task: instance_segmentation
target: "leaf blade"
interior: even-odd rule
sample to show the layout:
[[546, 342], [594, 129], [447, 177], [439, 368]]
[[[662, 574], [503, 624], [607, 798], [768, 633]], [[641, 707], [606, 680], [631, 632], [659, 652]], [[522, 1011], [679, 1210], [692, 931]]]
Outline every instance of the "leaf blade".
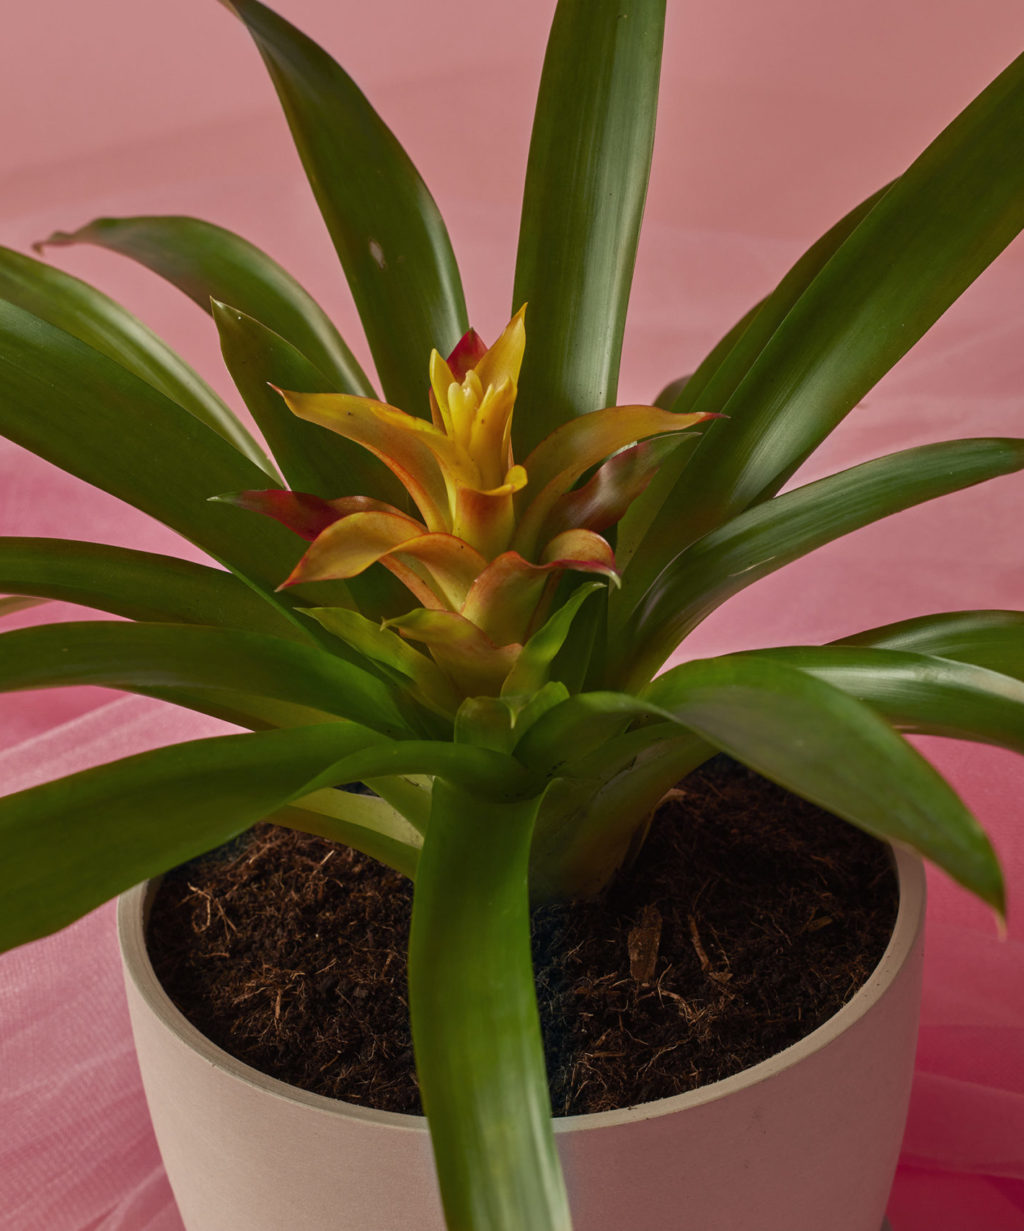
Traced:
[[776, 490], [875, 383], [930, 327], [1024, 226], [1024, 165], [1007, 153], [1024, 143], [1024, 55], [1000, 74], [884, 193], [821, 269], [772, 335], [721, 410], [730, 417], [730, 427], [707, 432], [694, 456], [693, 481], [674, 505], [673, 517], [686, 526], [690, 540]]
[[[427, 1114], [448, 1225], [500, 1231], [529, 1227], [538, 1231], [569, 1231], [570, 1218], [551, 1127], [551, 1113], [534, 987], [529, 938], [528, 858], [537, 798], [514, 804], [493, 804], [438, 780], [417, 876], [410, 943], [410, 1004], [417, 1072]], [[480, 825], [486, 826], [488, 841], [479, 841]]]
[[277, 808], [329, 783], [332, 766], [381, 737], [331, 724], [320, 727], [216, 737], [144, 753], [0, 798], [0, 840], [5, 854], [0, 870], [0, 948], [7, 949], [55, 931], [122, 891], [229, 839]]
[[330, 499], [348, 495], [365, 495], [401, 505], [405, 492], [382, 463], [365, 449], [327, 429], [293, 415], [278, 390], [295, 389], [308, 393], [344, 392], [286, 339], [233, 305], [214, 300], [210, 303], [225, 363], [291, 488]]
[[[272, 596], [274, 588], [289, 572], [297, 555], [290, 534], [277, 525], [248, 517], [243, 511], [207, 503], [217, 493], [263, 486], [266, 474], [210, 429], [121, 366], [65, 332], [11, 304], [0, 302], [0, 434], [74, 475], [152, 515], [231, 568], [265, 588], [268, 598], [286, 611], [287, 605]], [[159, 459], [158, 482], [153, 479], [155, 459]]]
[[[690, 377], [672, 383], [662, 394], [676, 391], [666, 408], [680, 412], [721, 412], [756, 359], [833, 254], [841, 246], [880, 199], [885, 188], [866, 199], [837, 222], [804, 253], [769, 295], [744, 315], [712, 349]], [[663, 562], [665, 541], [680, 544], [681, 507], [687, 498], [679, 480], [700, 445], [699, 437], [680, 449], [622, 521], [617, 547], [624, 576], [624, 592], [612, 603], [616, 612], [648, 583]], [[717, 435], [729, 432], [728, 420], [717, 425], [708, 424], [702, 435], [713, 429]]]
[[1012, 439], [974, 439], [919, 446], [865, 462], [757, 504], [723, 523], [669, 562], [647, 592], [642, 606], [626, 625], [621, 645], [642, 647], [639, 651], [628, 649], [622, 661], [629, 661], [628, 678], [640, 687], [688, 633], [717, 606], [748, 585], [814, 549], [859, 528], [904, 509], [1024, 467], [1024, 442]]
[[326, 838], [330, 841], [350, 846], [382, 862], [411, 879], [415, 879], [422, 841], [417, 833], [393, 808], [381, 798], [332, 789], [321, 789], [277, 810], [266, 818], [268, 822]]
[[212, 299], [228, 303], [273, 331], [302, 354], [340, 391], [373, 397], [373, 389], [338, 332], [319, 305], [290, 274], [255, 245], [226, 229], [195, 218], [180, 216], [141, 216], [120, 218], [98, 218], [74, 232], [56, 232], [36, 247], [65, 246], [87, 243], [127, 256], [169, 281], [209, 313]]
[[1005, 888], [997, 859], [984, 832], [952, 790], [924, 758], [867, 705], [831, 685], [766, 656], [749, 653], [687, 663], [666, 672], [645, 689], [644, 698], [708, 741], [768, 778], [878, 836], [912, 846], [1001, 913], [1005, 912]]
[[214, 390], [157, 335], [114, 300], [84, 282], [53, 267], [0, 246], [0, 297], [74, 336], [127, 369], [229, 441], [253, 463], [272, 477], [276, 474], [265, 453]]
[[251, 694], [312, 708], [359, 723], [382, 734], [403, 737], [414, 733], [409, 713], [400, 706], [397, 692], [362, 669], [313, 647], [255, 633], [186, 625], [137, 624], [118, 621], [100, 621], [36, 626], [0, 634], [0, 688], [4, 691], [89, 683], [129, 690], [196, 688]]
[[516, 456], [525, 456], [549, 431], [572, 418], [611, 404], [615, 398], [623, 331], [652, 154], [664, 23], [665, 0], [564, 0], [557, 6], [547, 50], [530, 147], [516, 267], [513, 308], [530, 303], [531, 341], [519, 388], [513, 432]]
[[230, 573], [169, 556], [88, 542], [34, 537], [0, 537], [0, 589], [79, 604], [134, 620], [212, 625], [267, 633], [293, 640], [309, 641], [300, 628]]
[[903, 650], [934, 655], [990, 669], [1020, 680], [1024, 678], [1024, 613], [1010, 610], [940, 612], [939, 613], [890, 624], [839, 639], [833, 644]]
[[1024, 683], [1010, 676], [971, 664], [902, 650], [833, 645], [785, 647], [757, 653], [815, 675], [870, 705], [901, 730], [984, 742], [1024, 753]]
[[319, 206], [354, 295], [387, 401], [414, 414], [427, 414], [424, 372], [432, 348], [448, 354], [468, 328], [463, 292], [450, 240], [434, 201], [405, 152], [349, 76], [320, 47], [256, 0], [223, 0], [249, 30], [270, 73]]

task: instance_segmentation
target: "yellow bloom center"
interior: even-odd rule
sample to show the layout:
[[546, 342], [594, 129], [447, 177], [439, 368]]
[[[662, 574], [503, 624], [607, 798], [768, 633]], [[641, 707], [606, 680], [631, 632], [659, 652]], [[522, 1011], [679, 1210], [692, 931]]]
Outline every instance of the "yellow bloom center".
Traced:
[[451, 453], [444, 474], [448, 494], [451, 531], [483, 552], [489, 559], [507, 549], [514, 531], [512, 496], [527, 484], [526, 470], [514, 464], [511, 448], [511, 422], [525, 343], [522, 309], [497, 340], [458, 381], [448, 364], [436, 350], [431, 354], [430, 373], [435, 428], [451, 443]]

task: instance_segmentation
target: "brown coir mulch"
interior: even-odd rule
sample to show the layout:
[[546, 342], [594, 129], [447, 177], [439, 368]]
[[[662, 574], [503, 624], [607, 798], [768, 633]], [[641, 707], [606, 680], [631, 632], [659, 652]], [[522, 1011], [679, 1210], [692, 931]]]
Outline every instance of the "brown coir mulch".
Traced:
[[[534, 952], [553, 1105], [556, 1115], [599, 1111], [678, 1093], [738, 1072], [798, 1040], [822, 1023], [854, 994], [881, 957], [894, 923], [898, 890], [882, 845], [721, 757], [688, 778], [656, 819], [636, 865], [598, 902], [546, 906], [534, 911]], [[403, 878], [343, 846], [263, 824], [231, 844], [174, 871], [163, 883], [151, 916], [149, 946], [158, 976], [183, 1013], [223, 1050], [291, 1084], [364, 1105], [407, 1113], [420, 1110], [407, 1020], [405, 955], [412, 888]]]

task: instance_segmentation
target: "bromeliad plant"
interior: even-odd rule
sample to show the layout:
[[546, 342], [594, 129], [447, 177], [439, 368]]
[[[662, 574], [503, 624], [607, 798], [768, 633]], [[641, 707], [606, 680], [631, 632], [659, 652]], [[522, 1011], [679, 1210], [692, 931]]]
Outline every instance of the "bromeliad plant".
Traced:
[[[131, 757], [0, 800], [3, 943], [9, 947], [53, 931], [123, 889], [230, 838], [262, 818], [352, 844], [415, 879], [409, 989], [416, 1057], [449, 1226], [462, 1229], [568, 1228], [569, 1214], [553, 1145], [528, 946], [529, 901], [597, 894], [642, 840], [651, 810], [677, 780], [720, 749], [870, 832], [917, 849], [1001, 912], [1005, 894], [993, 850], [962, 802], [898, 732], [936, 732], [1024, 750], [1024, 613], [954, 611], [848, 635], [829, 645], [740, 652], [658, 671], [688, 631], [737, 590], [834, 538], [901, 509], [1024, 466], [1024, 440], [966, 439], [901, 451], [779, 494], [798, 466], [1024, 225], [1024, 59], [1011, 64], [899, 178], [840, 220], [695, 369], [647, 406], [611, 407], [653, 138], [665, 0], [559, 0], [544, 69], [526, 180], [511, 324], [489, 349], [468, 326], [457, 267], [438, 211], [409, 159], [351, 80], [325, 52], [256, 0], [229, 0], [266, 61], [363, 321], [385, 403], [318, 306], [285, 271], [249, 243], [213, 225], [179, 216], [103, 219], [49, 244], [94, 243], [130, 256], [171, 280], [213, 315], [227, 365], [274, 456], [273, 463], [206, 384], [126, 310], [82, 282], [12, 250], [0, 253], [0, 429], [14, 441], [159, 518], [210, 554], [214, 568], [106, 545], [47, 539], [0, 538], [0, 586], [12, 600], [63, 598], [128, 619], [24, 628], [0, 635], [0, 685], [10, 690], [89, 682], [140, 692], [228, 718], [250, 730]], [[365, 781], [371, 797], [329, 789]]]

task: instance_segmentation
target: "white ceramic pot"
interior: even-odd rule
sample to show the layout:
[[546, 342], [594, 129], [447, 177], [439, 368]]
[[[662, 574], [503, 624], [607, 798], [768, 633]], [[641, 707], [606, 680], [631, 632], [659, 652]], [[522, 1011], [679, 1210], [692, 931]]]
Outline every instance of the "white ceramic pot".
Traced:
[[[693, 1092], [619, 1111], [562, 1118], [555, 1125], [578, 1231], [880, 1231], [902, 1137], [915, 1053], [923, 950], [924, 872], [917, 858], [897, 853], [901, 898], [895, 930], [884, 956], [869, 980], [839, 1013], [803, 1040], [751, 1069]], [[442, 1231], [443, 1224], [425, 1121], [419, 1117], [365, 1109], [297, 1089], [250, 1068], [210, 1043], [177, 1011], [155, 978], [144, 945], [144, 918], [152, 889], [142, 885], [121, 897], [118, 918], [130, 1010], [144, 1086], [166, 1169], [187, 1231]]]

